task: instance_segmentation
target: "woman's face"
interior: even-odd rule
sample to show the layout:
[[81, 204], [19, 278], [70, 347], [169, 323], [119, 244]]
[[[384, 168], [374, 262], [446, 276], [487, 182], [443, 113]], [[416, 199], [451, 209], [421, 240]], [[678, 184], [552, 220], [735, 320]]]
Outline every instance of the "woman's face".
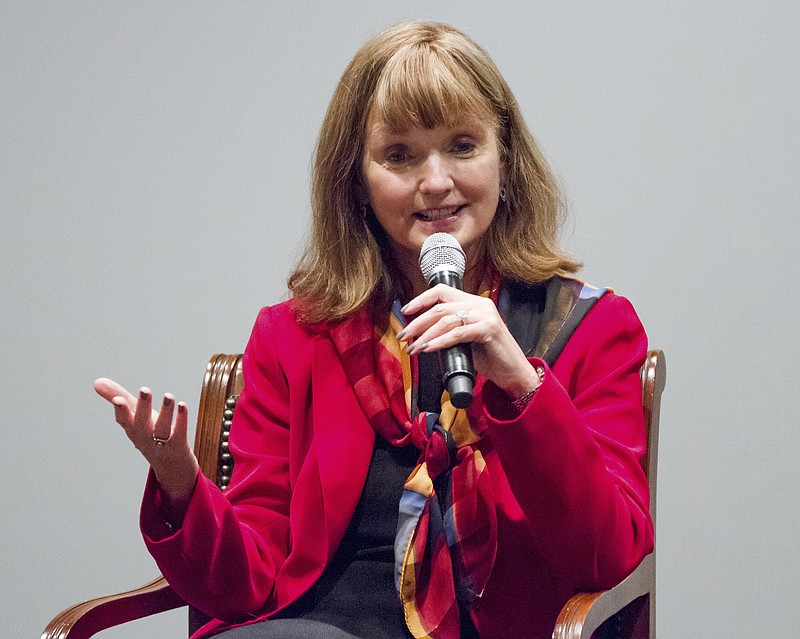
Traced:
[[466, 253], [468, 267], [474, 265], [481, 242], [494, 217], [498, 205], [501, 171], [498, 138], [493, 128], [478, 121], [455, 127], [441, 126], [431, 129], [416, 126], [402, 133], [391, 132], [381, 120], [372, 120], [367, 127], [363, 170], [370, 203], [377, 219], [390, 238], [397, 258], [404, 268], [415, 268], [423, 241], [434, 232], [448, 232], [457, 239]]

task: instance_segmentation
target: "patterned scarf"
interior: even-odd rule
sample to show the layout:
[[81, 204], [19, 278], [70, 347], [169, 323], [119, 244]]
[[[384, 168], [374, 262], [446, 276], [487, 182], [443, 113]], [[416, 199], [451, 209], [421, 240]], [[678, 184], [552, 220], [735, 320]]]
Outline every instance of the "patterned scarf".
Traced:
[[482, 595], [494, 564], [497, 545], [497, 526], [490, 474], [478, 445], [486, 429], [485, 419], [477, 413], [454, 408], [445, 390], [439, 413], [419, 412], [413, 404], [417, 379], [417, 361], [405, 355], [405, 344], [395, 337], [405, 324], [397, 301], [392, 308], [387, 328], [375, 327], [366, 311], [359, 312], [345, 322], [331, 328], [330, 335], [340, 355], [345, 372], [361, 406], [377, 433], [395, 446], [413, 443], [421, 452], [418, 463], [406, 482], [399, 506], [400, 512], [395, 545], [396, 583], [410, 632], [415, 638], [452, 639], [460, 637], [459, 602], [468, 604]]

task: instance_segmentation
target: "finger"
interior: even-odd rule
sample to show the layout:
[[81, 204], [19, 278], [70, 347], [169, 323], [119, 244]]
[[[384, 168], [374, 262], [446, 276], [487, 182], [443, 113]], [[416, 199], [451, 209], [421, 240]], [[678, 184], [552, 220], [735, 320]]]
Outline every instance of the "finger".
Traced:
[[414, 340], [407, 352], [411, 354], [424, 350], [434, 342], [444, 336], [450, 336], [457, 341], [452, 343], [457, 343], [467, 338], [462, 330], [462, 321], [458, 316], [452, 313], [446, 313], [436, 318], [430, 325], [421, 324], [414, 328], [418, 334], [415, 338], [413, 331], [409, 337]]
[[136, 402], [136, 398], [125, 388], [113, 380], [106, 378], [99, 378], [94, 381], [93, 386], [94, 390], [102, 397], [108, 401], [113, 403], [114, 397], [120, 397], [125, 400], [130, 407], [134, 409]]
[[469, 295], [466, 304], [462, 301], [451, 303], [440, 303], [422, 314], [409, 323], [404, 332], [404, 337], [413, 341], [412, 347], [407, 352], [411, 354], [416, 352], [437, 350], [465, 342], [485, 344], [508, 338], [512, 339], [494, 304], [490, 299]]
[[136, 405], [134, 418], [132, 423], [131, 436], [134, 441], [142, 437], [152, 437], [152, 393], [149, 388], [144, 387], [140, 389]]
[[472, 297], [470, 294], [455, 288], [441, 284], [431, 287], [413, 299], [401, 309], [405, 315], [415, 314], [438, 303], [461, 300]]
[[188, 408], [184, 402], [177, 402], [177, 414], [173, 431], [172, 436], [177, 442], [188, 441], [187, 431], [188, 433]]
[[174, 397], [170, 394], [165, 394], [162, 401], [162, 406], [154, 425], [152, 433], [152, 438], [160, 440], [169, 440], [172, 429], [172, 423], [175, 406]]
[[117, 395], [110, 400], [114, 407], [115, 417], [115, 421], [120, 425], [127, 430], [133, 419], [133, 412], [125, 398]]
[[432, 327], [417, 339], [407, 351], [410, 356], [422, 352], [433, 352], [459, 344], [468, 343], [480, 343], [482, 336], [477, 327], [464, 327], [456, 316], [456, 323], [454, 327], [451, 318], [446, 318]]
[[461, 323], [456, 314], [461, 308], [461, 304], [439, 303], [416, 317], [410, 322], [406, 326], [398, 337], [402, 339], [409, 338], [414, 339], [418, 339], [427, 331], [437, 324], [444, 320], [444, 324], [440, 328], [447, 328], [454, 318], [459, 323]]

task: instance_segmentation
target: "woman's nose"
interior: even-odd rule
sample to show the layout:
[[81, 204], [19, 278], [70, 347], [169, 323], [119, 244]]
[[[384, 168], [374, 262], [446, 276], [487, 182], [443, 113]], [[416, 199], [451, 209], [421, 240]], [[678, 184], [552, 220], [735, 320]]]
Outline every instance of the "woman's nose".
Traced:
[[446, 160], [438, 154], [431, 154], [425, 161], [422, 166], [422, 173], [419, 188], [422, 193], [438, 193], [450, 190], [454, 187], [450, 164]]

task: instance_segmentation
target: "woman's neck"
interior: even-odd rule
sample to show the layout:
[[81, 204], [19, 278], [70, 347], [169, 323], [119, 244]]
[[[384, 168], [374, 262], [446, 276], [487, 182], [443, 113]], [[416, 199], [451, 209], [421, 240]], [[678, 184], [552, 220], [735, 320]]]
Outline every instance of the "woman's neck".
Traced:
[[[475, 265], [468, 264], [463, 278], [463, 290], [472, 294], [481, 294], [480, 288], [486, 278], [487, 272], [487, 266], [484, 260]], [[411, 298], [415, 298], [430, 287], [422, 275], [416, 260], [413, 264], [405, 263], [399, 260], [398, 263], [401, 268], [411, 287]], [[410, 300], [403, 300], [406, 302]]]
[[[411, 293], [409, 300], [403, 300], [404, 303], [417, 296], [429, 288], [428, 284], [423, 276], [419, 266], [419, 254], [399, 246], [391, 242], [392, 255], [395, 266], [399, 269], [399, 273], [406, 281]], [[489, 273], [489, 265], [486, 257], [485, 244], [481, 242], [466, 254], [466, 267], [463, 279], [463, 290], [472, 294], [480, 294], [480, 288]]]

